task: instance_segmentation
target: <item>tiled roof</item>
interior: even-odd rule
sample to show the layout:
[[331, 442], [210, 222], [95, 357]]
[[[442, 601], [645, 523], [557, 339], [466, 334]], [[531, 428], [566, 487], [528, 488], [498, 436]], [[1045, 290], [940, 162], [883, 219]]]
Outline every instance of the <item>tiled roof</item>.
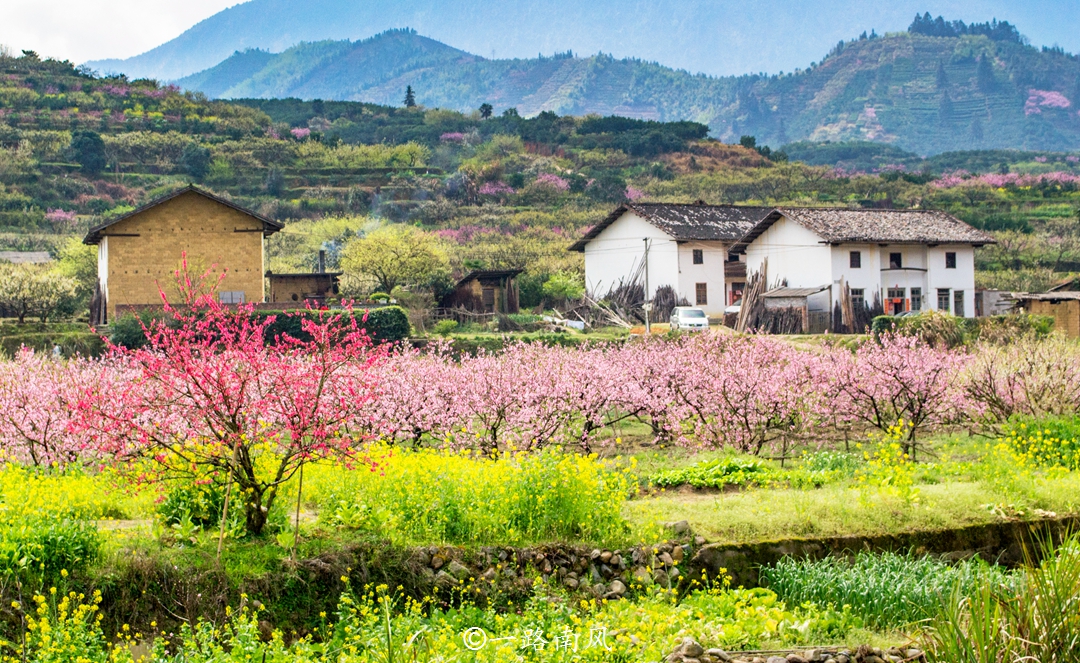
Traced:
[[746, 246], [783, 216], [812, 232], [828, 243], [863, 242], [899, 244], [972, 244], [979, 245], [996, 243], [991, 236], [944, 212], [933, 210], [895, 210], [828, 208], [794, 208], [786, 207], [777, 209], [767, 216], [742, 238], [733, 250], [744, 251]]
[[252, 217], [263, 224], [263, 236], [268, 236], [284, 228], [284, 224], [264, 217], [253, 211], [240, 206], [228, 200], [212, 194], [193, 185], [189, 185], [153, 200], [128, 213], [91, 228], [82, 241], [86, 244], [98, 244], [101, 239], [103, 230], [120, 222], [186, 193], [194, 193]]
[[601, 222], [596, 225], [569, 249], [575, 251], [584, 251], [585, 245], [627, 212], [635, 213], [675, 239], [683, 241], [712, 241], [735, 242], [751, 229], [773, 209], [768, 207], [733, 206], [729, 205], [646, 203], [624, 203], [618, 207]]

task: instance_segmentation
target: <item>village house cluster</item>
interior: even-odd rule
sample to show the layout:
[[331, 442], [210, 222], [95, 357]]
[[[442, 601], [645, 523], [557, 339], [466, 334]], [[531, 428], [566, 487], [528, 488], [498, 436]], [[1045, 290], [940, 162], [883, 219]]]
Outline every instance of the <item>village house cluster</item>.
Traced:
[[[995, 242], [989, 235], [941, 211], [710, 205], [700, 201], [689, 204], [627, 202], [619, 206], [569, 248], [584, 253], [586, 290], [599, 296], [624, 286], [641, 286], [649, 299], [661, 288], [670, 287], [679, 299], [718, 319], [742, 303], [749, 278], [758, 275], [766, 285], [761, 295], [766, 307], [802, 311], [805, 332], [830, 329], [834, 308], [876, 309], [890, 315], [933, 310], [968, 318], [1001, 312], [1014, 302], [975, 288], [974, 249]], [[160, 304], [160, 284], [169, 282], [183, 255], [196, 274], [212, 266], [225, 274], [216, 289], [222, 302], [285, 305], [321, 303], [338, 292], [338, 273], [327, 272], [322, 265], [313, 273], [277, 274], [265, 270], [265, 239], [284, 226], [191, 185], [90, 230], [83, 241], [98, 246], [98, 280], [91, 313], [93, 323], [107, 323], [121, 312]], [[469, 272], [441, 304], [485, 313], [518, 311], [517, 277], [521, 270]], [[1019, 294], [1016, 298], [1027, 310], [1058, 317], [1060, 328], [1080, 335], [1080, 289], [1073, 283], [1039, 295]]]
[[786, 207], [778, 208], [697, 204], [622, 204], [571, 248], [584, 253], [587, 288], [600, 293], [624, 283], [648, 281], [649, 293], [668, 285], [683, 299], [714, 317], [742, 300], [749, 274], [761, 273], [769, 286], [763, 297], [826, 315], [847, 295], [856, 308], [878, 303], [887, 314], [936, 310], [967, 318], [986, 313], [974, 280], [974, 249], [995, 241], [988, 235], [940, 211]]

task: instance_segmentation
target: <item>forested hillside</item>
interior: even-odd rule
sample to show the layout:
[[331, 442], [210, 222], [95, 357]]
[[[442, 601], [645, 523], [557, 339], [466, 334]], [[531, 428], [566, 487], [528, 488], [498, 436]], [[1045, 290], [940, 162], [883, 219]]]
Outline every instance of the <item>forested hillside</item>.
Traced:
[[[487, 108], [466, 114], [451, 110], [298, 99], [251, 99], [225, 103], [148, 81], [96, 77], [69, 64], [26, 55], [0, 58], [0, 248], [70, 254], [87, 228], [192, 181], [288, 225], [270, 240], [268, 267], [276, 271], [311, 270], [321, 249], [334, 268], [341, 266], [352, 243], [375, 232], [408, 232], [408, 242], [427, 242], [447, 259], [438, 279], [404, 284], [417, 292], [441, 293], [454, 275], [477, 267], [526, 269], [520, 281], [523, 304], [529, 306], [576, 291], [582, 268], [580, 255], [565, 250], [574, 239], [623, 200], [689, 202], [942, 208], [995, 233], [1001, 244], [979, 252], [980, 284], [1037, 289], [1080, 268], [1080, 235], [1076, 216], [1080, 201], [1080, 158], [1074, 153], [1046, 151], [977, 151], [942, 153], [930, 159], [877, 143], [791, 144], [789, 156], [757, 145], [750, 135], [733, 145], [705, 137], [708, 127], [691, 122], [660, 122], [618, 117], [575, 117], [543, 112], [531, 118]], [[89, 252], [86, 273], [93, 277], [93, 255]]]
[[792, 141], [876, 141], [922, 155], [962, 149], [1068, 150], [1080, 148], [1080, 60], [1059, 50], [1032, 48], [1009, 23], [972, 24], [936, 22], [918, 17], [908, 32], [880, 37], [872, 34], [839, 44], [820, 62], [788, 74], [715, 78], [674, 70], [656, 64], [601, 55], [583, 58], [571, 54], [527, 60], [490, 60], [471, 55], [406, 30], [392, 31], [361, 42], [338, 41], [300, 44], [276, 56], [262, 51], [240, 52], [213, 68], [178, 81], [183, 88], [200, 90], [212, 97], [335, 99], [395, 105], [401, 103], [406, 87], [412, 86], [419, 104], [468, 112], [488, 102], [497, 113], [512, 107], [527, 117], [545, 111], [571, 115], [610, 114], [663, 121], [690, 120], [707, 124], [715, 138], [732, 143], [748, 133], [774, 148]]

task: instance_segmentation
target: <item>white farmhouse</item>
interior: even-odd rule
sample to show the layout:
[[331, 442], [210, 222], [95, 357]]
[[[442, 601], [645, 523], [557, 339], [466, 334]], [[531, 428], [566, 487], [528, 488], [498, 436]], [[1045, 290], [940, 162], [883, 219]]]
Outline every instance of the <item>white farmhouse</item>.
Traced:
[[839, 300], [841, 279], [850, 290], [853, 305], [870, 305], [878, 296], [887, 314], [934, 309], [965, 317], [975, 317], [974, 248], [995, 242], [990, 236], [943, 212], [938, 211], [817, 208], [778, 208], [767, 215], [733, 247], [733, 251], [744, 255], [748, 271], [759, 271], [767, 258], [767, 278], [770, 285], [783, 282], [790, 288], [828, 288], [830, 310]]
[[692, 204], [629, 203], [622, 204], [570, 248], [585, 253], [586, 288], [599, 297], [622, 284], [644, 283], [646, 269], [650, 299], [659, 287], [670, 286], [682, 298], [703, 309], [711, 316], [720, 316], [725, 307], [740, 297], [745, 281], [745, 266], [737, 259], [729, 260], [729, 249], [773, 208], [709, 205], [699, 202]]

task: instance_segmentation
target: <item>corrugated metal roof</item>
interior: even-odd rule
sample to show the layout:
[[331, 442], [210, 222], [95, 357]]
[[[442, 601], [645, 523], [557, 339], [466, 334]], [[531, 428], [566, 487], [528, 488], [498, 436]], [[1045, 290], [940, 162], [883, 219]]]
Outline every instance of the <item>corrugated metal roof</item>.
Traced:
[[799, 288], [791, 287], [779, 287], [764, 293], [761, 297], [768, 298], [802, 298], [828, 290], [829, 286]]

